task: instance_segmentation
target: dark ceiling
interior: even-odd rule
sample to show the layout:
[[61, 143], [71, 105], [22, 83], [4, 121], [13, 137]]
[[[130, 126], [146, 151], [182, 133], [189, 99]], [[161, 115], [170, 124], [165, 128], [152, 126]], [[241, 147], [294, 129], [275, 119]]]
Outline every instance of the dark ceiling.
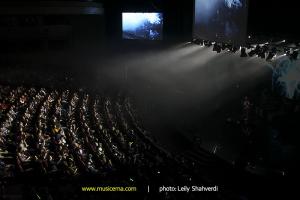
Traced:
[[[300, 30], [297, 26], [299, 8], [296, 4], [296, 0], [287, 0], [279, 2], [272, 0], [249, 0], [248, 27], [248, 33], [252, 35], [264, 35], [270, 37], [287, 37], [299, 39], [300, 35]], [[163, 11], [165, 15], [165, 20], [168, 20], [168, 31], [171, 32], [183, 31], [183, 35], [190, 35], [192, 31], [193, 19], [193, 5], [194, 0], [93, 0], [77, 0], [81, 2], [99, 2], [103, 3], [106, 10], [107, 20], [110, 20], [113, 22], [117, 20], [116, 17], [120, 12], [132, 10], [133, 11]], [[14, 0], [9, 0], [9, 4], [20, 2], [24, 3], [26, 1]], [[31, 0], [30, 2], [42, 2], [37, 0]], [[73, 0], [63, 0], [77, 2]], [[108, 26], [112, 23], [109, 21]]]
[[[248, 25], [248, 33], [251, 35], [262, 35], [270, 37], [283, 37], [299, 39], [300, 33], [300, 29], [297, 28], [298, 12], [299, 7], [296, 5], [295, 0], [287, 0], [280, 2], [272, 0], [249, 0]], [[97, 0], [100, 2], [109, 7], [111, 12], [118, 10], [124, 11], [131, 10], [162, 10], [169, 16], [173, 16], [169, 19], [179, 21], [187, 26], [190, 26], [190, 32], [192, 31], [193, 9], [194, 0], [124, 0], [120, 1], [116, 0]], [[178, 28], [182, 30], [183, 26]]]

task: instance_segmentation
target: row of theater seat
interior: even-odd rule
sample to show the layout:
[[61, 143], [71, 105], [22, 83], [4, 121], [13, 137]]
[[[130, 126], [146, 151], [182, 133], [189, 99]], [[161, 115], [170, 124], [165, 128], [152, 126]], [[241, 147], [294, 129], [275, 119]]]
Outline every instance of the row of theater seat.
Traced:
[[[135, 181], [149, 182], [160, 179], [169, 180], [177, 179], [190, 180], [189, 176], [180, 176], [174, 175], [184, 171], [172, 157], [158, 146], [149, 135], [141, 126], [131, 102], [130, 98], [124, 95], [119, 95], [112, 97], [107, 95], [91, 94], [81, 90], [56, 90], [41, 88], [35, 88], [0, 86], [0, 172], [1, 178], [10, 178], [27, 176], [40, 177], [78, 177], [88, 175], [106, 177], [115, 174], [128, 180]], [[163, 178], [163, 173], [168, 178]]]
[[27, 88], [21, 87], [13, 88], [1, 86], [1, 97], [0, 101], [1, 109], [1, 130], [0, 134], [1, 154], [1, 159], [3, 176], [15, 176], [17, 172], [25, 173], [36, 172], [45, 174], [60, 173], [71, 175], [77, 175], [83, 173], [91, 173], [104, 174], [114, 170], [120, 166], [135, 166], [145, 164], [145, 159], [151, 160], [143, 152], [149, 151], [151, 147], [138, 137], [136, 132], [138, 129], [134, 121], [131, 117], [132, 113], [128, 99], [119, 97], [116, 101], [112, 101], [109, 97], [103, 97], [98, 95], [92, 96], [86, 93], [66, 90], [62, 91], [50, 91], [45, 89]]
[[[147, 185], [151, 185], [157, 188], [162, 185], [191, 185], [206, 183], [191, 167], [195, 167], [163, 150], [149, 133], [143, 129], [137, 114], [132, 104], [133, 100], [126, 95], [121, 94], [114, 96], [89, 93], [83, 90], [53, 89], [4, 86], [0, 86], [0, 180], [22, 180], [21, 182], [29, 187], [28, 181], [36, 179], [38, 183], [42, 180], [54, 180], [55, 185], [60, 185], [60, 179], [72, 185], [74, 180], [79, 180], [79, 186], [81, 180], [96, 180], [97, 184], [114, 183], [121, 183], [125, 185], [140, 186], [139, 190], [147, 191]], [[54, 196], [60, 198], [63, 192], [73, 196], [79, 193], [71, 189], [59, 193], [57, 188], [53, 191], [50, 187], [46, 186], [48, 196]], [[162, 193], [163, 197], [175, 197], [169, 193]], [[33, 196], [44, 195], [35, 191]], [[31, 188], [37, 188], [35, 183]]]

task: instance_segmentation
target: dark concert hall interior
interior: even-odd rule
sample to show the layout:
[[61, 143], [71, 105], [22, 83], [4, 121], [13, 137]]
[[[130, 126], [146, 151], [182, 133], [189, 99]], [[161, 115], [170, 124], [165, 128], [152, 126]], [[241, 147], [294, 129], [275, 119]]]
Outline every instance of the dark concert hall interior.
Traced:
[[240, 200], [273, 199], [290, 199], [297, 191], [299, 163], [300, 81], [300, 69], [299, 52], [300, 45], [299, 8], [293, 0], [278, 2], [269, 0], [78, 0], [6, 0], [0, 2], [0, 198], [6, 200], [132, 199], [151, 200], [167, 199]]

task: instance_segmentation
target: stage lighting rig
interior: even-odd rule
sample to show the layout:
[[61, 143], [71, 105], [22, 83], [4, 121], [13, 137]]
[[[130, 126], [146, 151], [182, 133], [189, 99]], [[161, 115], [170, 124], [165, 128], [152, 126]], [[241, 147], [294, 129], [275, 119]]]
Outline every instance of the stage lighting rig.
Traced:
[[231, 52], [235, 53], [240, 49], [238, 47], [234, 46], [233, 45], [230, 49]]
[[244, 48], [241, 48], [241, 53], [240, 57], [247, 57], [246, 48], [242, 47]]
[[217, 51], [215, 52], [219, 53], [221, 52], [221, 46], [217, 43], [215, 43], [213, 47], [213, 51]]
[[210, 41], [204, 41], [204, 45], [208, 47], [212, 46], [212, 42]]
[[193, 43], [197, 44], [198, 45], [202, 45], [203, 43], [204, 42], [200, 39], [193, 39]]
[[265, 45], [260, 49], [260, 52], [258, 54], [259, 57], [265, 59], [267, 51], [268, 51], [268, 47], [269, 46]]
[[218, 44], [216, 42], [213, 47], [213, 51], [217, 51], [217, 48]]
[[277, 51], [276, 47], [273, 47], [271, 51], [269, 53], [266, 59], [267, 61], [272, 60], [275, 56], [277, 52]]
[[299, 52], [298, 51], [300, 50], [295, 50], [289, 55], [291, 56], [289, 56], [291, 60], [297, 60], [298, 58]]
[[221, 49], [224, 50], [228, 47], [230, 46], [224, 43], [222, 43]]
[[287, 56], [290, 56], [292, 53], [292, 49], [288, 47], [286, 47], [285, 46], [284, 51]]
[[248, 55], [251, 57], [255, 56], [254, 55], [259, 53], [261, 49], [262, 48], [258, 45], [254, 48], [256, 49], [251, 50]]
[[252, 49], [254, 47], [249, 43], [247, 43], [246, 46], [247, 49]]

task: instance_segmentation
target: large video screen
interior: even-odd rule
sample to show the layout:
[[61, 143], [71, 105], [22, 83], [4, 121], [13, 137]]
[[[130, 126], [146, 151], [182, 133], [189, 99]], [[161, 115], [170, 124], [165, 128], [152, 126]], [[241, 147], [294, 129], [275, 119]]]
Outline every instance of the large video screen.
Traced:
[[123, 35], [123, 39], [131, 39], [150, 40], [162, 40], [163, 34], [163, 14], [161, 13], [122, 13], [122, 23]]
[[244, 44], [247, 34], [247, 28], [248, 6], [248, 0], [195, 0], [195, 10], [194, 17], [195, 15], [194, 24], [194, 37], [215, 41], [222, 42], [231, 42], [239, 44]]

